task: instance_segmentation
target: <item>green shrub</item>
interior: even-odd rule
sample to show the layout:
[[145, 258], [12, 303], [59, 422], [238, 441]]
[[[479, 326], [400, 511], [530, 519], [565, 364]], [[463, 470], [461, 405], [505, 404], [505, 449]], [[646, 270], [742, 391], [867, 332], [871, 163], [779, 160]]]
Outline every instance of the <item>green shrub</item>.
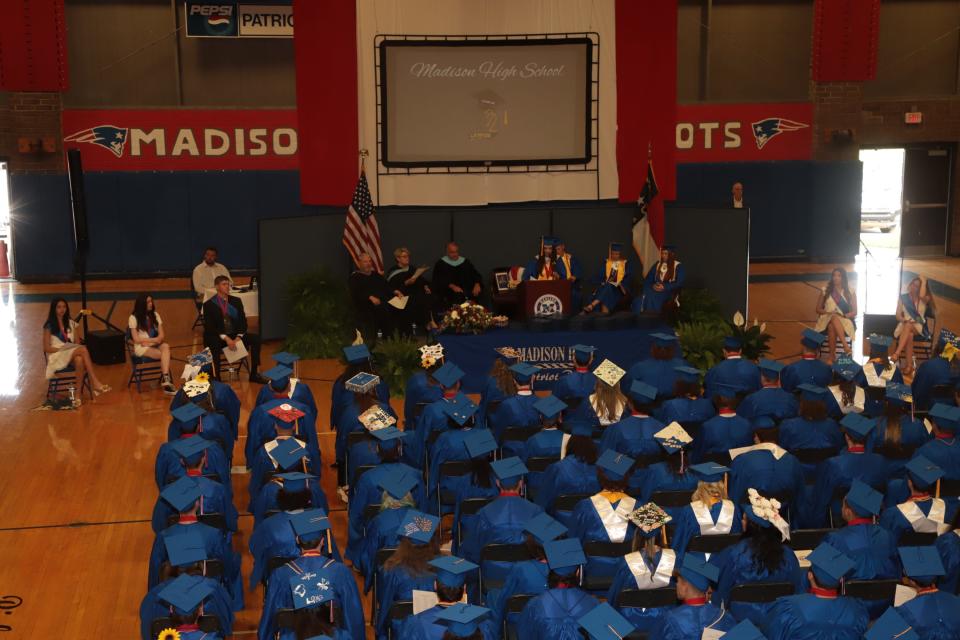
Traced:
[[396, 397], [404, 397], [406, 382], [416, 371], [420, 370], [420, 354], [419, 350], [420, 342], [412, 338], [393, 335], [379, 341], [373, 349], [373, 353], [376, 364], [377, 372], [388, 384], [392, 395]]
[[343, 346], [352, 343], [355, 335], [355, 323], [347, 289], [342, 279], [332, 277], [324, 268], [292, 276], [288, 281], [287, 292], [289, 327], [284, 349], [298, 354], [305, 359], [339, 357]]
[[677, 324], [676, 331], [679, 338], [684, 357], [692, 366], [702, 370], [708, 370], [723, 359], [722, 347], [724, 338], [729, 331], [722, 320], [710, 322], [682, 322]]

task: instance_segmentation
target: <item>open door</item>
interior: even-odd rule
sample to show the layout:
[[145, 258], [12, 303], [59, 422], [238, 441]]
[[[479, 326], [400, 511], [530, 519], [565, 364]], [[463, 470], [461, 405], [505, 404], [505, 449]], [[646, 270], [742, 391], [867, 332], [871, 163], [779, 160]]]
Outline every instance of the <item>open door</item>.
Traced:
[[949, 202], [951, 167], [953, 152], [953, 145], [934, 145], [922, 147], [907, 147], [905, 156], [901, 240], [901, 257], [943, 256], [946, 252], [947, 229], [949, 217]]

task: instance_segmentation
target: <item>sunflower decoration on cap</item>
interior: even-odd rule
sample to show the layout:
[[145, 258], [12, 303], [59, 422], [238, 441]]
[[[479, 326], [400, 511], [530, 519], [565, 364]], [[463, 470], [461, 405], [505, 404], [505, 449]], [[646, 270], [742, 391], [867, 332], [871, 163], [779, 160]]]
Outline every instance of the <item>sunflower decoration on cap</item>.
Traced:
[[194, 380], [204, 383], [209, 383], [209, 376], [210, 375], [205, 372], [201, 372], [195, 376]]
[[288, 403], [284, 403], [270, 409], [267, 413], [272, 416], [286, 423], [290, 423], [304, 416], [305, 413]]
[[443, 345], [439, 344], [432, 345], [424, 345], [419, 348], [421, 359], [421, 364], [422, 368], [426, 369], [430, 368], [443, 361], [444, 355]]
[[181, 634], [176, 629], [172, 628], [165, 628], [157, 635], [157, 640], [181, 640]]
[[209, 377], [205, 373], [200, 373], [193, 379], [187, 382], [183, 386], [183, 390], [187, 397], [194, 398], [201, 396], [209, 391], [210, 387]]

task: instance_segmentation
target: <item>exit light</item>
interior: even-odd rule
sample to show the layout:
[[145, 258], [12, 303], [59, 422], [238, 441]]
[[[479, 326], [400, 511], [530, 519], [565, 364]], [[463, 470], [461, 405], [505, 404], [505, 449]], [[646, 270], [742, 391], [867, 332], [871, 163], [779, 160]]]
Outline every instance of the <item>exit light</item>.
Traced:
[[916, 111], [918, 112], [908, 112], [905, 114], [904, 121], [907, 124], [922, 124], [922, 112]]

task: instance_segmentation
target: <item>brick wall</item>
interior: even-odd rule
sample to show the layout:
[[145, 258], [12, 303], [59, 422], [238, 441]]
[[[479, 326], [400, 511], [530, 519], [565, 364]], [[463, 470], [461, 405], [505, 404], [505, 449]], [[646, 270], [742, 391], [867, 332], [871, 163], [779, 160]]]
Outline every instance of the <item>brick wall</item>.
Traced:
[[814, 143], [814, 158], [818, 160], [856, 160], [858, 156], [858, 147], [856, 138], [845, 142], [833, 140], [832, 132], [846, 130], [857, 131], [860, 127], [862, 96], [862, 84], [853, 82], [837, 82], [821, 83], [811, 82], [811, 93], [814, 105], [813, 139]]
[[[20, 173], [64, 173], [64, 168], [61, 140], [62, 139], [60, 118], [62, 106], [60, 93], [18, 92], [0, 94], [0, 156], [8, 158], [11, 172]], [[22, 137], [39, 140], [44, 137], [54, 138], [56, 147], [55, 152], [20, 153], [17, 139]]]

